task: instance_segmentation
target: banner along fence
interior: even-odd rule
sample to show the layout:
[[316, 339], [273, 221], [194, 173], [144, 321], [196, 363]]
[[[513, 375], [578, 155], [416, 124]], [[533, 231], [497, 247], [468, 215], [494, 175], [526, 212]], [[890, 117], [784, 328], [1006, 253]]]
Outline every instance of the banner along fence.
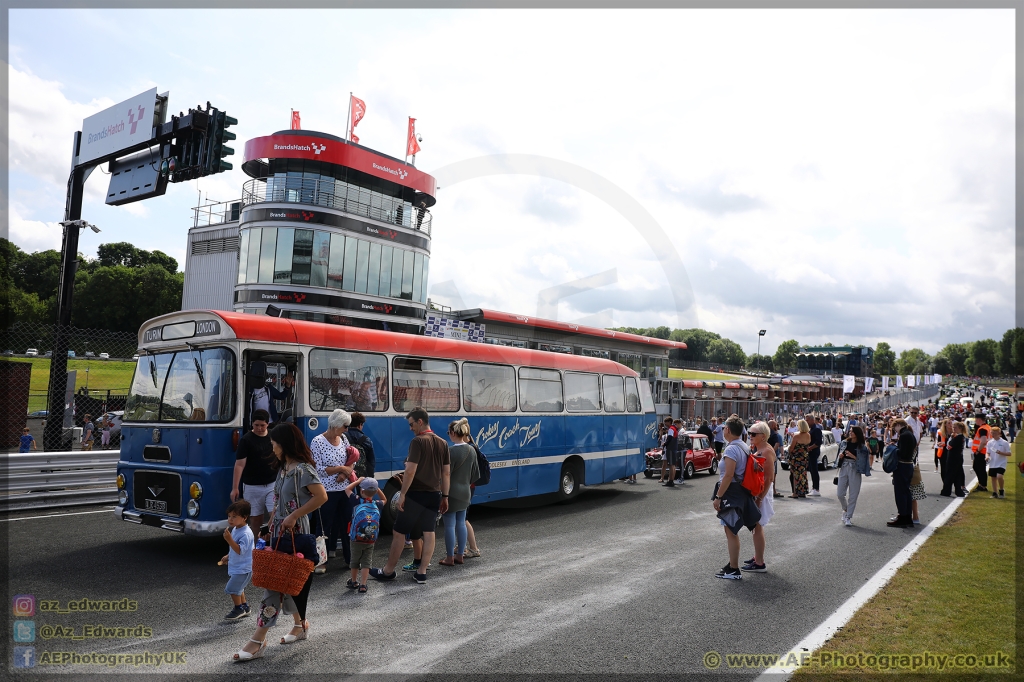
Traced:
[[[65, 415], [58, 415], [66, 427], [62, 450], [87, 446], [115, 449], [119, 448], [120, 422], [111, 414], [105, 445], [101, 428], [104, 415], [123, 410], [134, 372], [137, 349], [137, 335], [133, 333], [73, 328], [67, 330], [73, 355], [68, 356], [70, 407]], [[0, 331], [0, 376], [4, 389], [0, 394], [0, 451], [17, 451], [23, 430], [27, 425], [39, 451], [43, 449], [43, 426], [48, 417], [48, 390], [55, 329], [53, 325], [17, 323]], [[81, 428], [87, 413], [96, 425], [95, 443], [84, 445], [74, 428]]]

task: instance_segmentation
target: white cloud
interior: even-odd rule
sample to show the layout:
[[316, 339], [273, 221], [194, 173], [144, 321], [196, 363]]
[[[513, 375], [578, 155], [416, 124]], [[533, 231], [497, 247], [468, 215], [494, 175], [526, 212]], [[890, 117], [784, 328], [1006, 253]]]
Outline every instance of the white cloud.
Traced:
[[63, 229], [58, 222], [45, 222], [23, 218], [25, 207], [15, 203], [10, 205], [9, 215], [10, 219], [10, 240], [25, 252], [32, 252], [53, 249], [60, 250], [61, 246]]

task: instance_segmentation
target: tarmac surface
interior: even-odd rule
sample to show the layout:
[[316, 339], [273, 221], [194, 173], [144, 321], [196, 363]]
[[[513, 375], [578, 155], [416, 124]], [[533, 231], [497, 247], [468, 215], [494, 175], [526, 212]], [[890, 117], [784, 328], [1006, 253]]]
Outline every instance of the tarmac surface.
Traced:
[[[315, 676], [359, 673], [424, 674], [707, 674], [706, 653], [782, 654], [820, 624], [914, 537], [918, 529], [890, 529], [884, 525], [895, 512], [891, 482], [876, 460], [873, 476], [864, 479], [853, 527], [843, 526], [831, 469], [821, 472], [821, 498], [775, 498], [775, 515], [766, 529], [768, 572], [729, 582], [713, 576], [728, 560], [724, 535], [710, 501], [716, 477], [701, 473], [672, 490], [641, 476], [635, 485], [620, 482], [587, 489], [570, 503], [516, 508], [470, 508], [483, 556], [451, 568], [436, 565], [445, 550], [441, 532], [427, 586], [415, 584], [408, 572], [389, 584], [370, 581], [368, 594], [358, 595], [344, 586], [350, 574], [332, 559], [325, 575], [314, 577], [308, 612], [309, 640], [286, 646], [277, 644], [288, 628], [283, 623], [271, 630], [264, 658], [240, 665], [230, 659], [253, 632], [255, 616], [233, 622], [222, 619], [232, 604], [223, 590], [227, 569], [215, 565], [227, 547], [221, 538], [199, 539], [116, 520], [111, 512], [100, 508], [10, 514], [2, 521], [9, 538], [9, 594], [35, 596], [35, 616], [16, 616], [35, 623], [35, 641], [13, 646], [35, 646], [35, 673], [146, 673]], [[177, 662], [154, 666], [41, 663], [45, 651], [103, 655], [184, 652]], [[940, 485], [925, 441], [921, 461], [928, 498], [919, 504], [924, 526], [951, 501], [937, 495]], [[136, 602], [134, 610], [56, 613], [82, 598]], [[144, 628], [130, 633], [80, 639], [85, 626]], [[382, 566], [391, 536], [381, 537], [373, 564]], [[742, 531], [741, 561], [753, 555], [750, 533]], [[255, 610], [263, 591], [250, 586], [246, 593]], [[753, 678], [761, 669], [728, 671], [724, 662], [715, 673], [740, 672]], [[789, 495], [788, 474], [780, 468], [781, 491]]]

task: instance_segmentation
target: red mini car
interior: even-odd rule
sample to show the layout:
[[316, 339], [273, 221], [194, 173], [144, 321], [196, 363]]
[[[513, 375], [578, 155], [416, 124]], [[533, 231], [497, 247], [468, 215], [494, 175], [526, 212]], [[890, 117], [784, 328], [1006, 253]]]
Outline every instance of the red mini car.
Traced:
[[685, 432], [681, 439], [680, 446], [683, 453], [683, 479], [692, 478], [696, 471], [706, 471], [712, 475], [717, 475], [719, 462], [714, 448], [705, 435], [695, 432]]

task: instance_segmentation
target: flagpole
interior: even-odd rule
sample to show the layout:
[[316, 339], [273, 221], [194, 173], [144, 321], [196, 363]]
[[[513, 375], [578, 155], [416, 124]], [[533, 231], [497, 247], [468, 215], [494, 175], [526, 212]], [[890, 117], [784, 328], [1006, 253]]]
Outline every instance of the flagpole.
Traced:
[[352, 105], [352, 93], [350, 90], [350, 100], [347, 113], [346, 130], [346, 141], [350, 141], [350, 125]]

